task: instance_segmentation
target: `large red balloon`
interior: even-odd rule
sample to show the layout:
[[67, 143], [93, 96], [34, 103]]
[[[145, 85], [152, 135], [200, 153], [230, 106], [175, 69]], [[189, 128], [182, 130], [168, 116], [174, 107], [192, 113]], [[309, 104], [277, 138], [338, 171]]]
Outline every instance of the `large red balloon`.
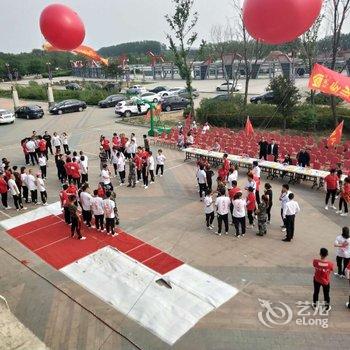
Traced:
[[245, 0], [243, 7], [243, 20], [249, 34], [256, 39], [271, 44], [280, 44], [292, 41], [308, 30], [319, 16], [323, 0]]
[[85, 36], [85, 30], [84, 25], [77, 13], [65, 5], [57, 4], [53, 4], [46, 7], [42, 12], [40, 18], [40, 28], [43, 35], [48, 42], [53, 46], [59, 49], [71, 51], [81, 45]]

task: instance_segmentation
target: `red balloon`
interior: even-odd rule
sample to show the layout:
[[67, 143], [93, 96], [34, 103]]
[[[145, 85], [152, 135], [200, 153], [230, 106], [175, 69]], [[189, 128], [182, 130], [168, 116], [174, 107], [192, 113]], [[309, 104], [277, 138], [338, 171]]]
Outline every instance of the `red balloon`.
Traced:
[[77, 13], [65, 5], [57, 4], [53, 4], [46, 7], [42, 12], [40, 18], [40, 28], [43, 35], [48, 42], [53, 46], [59, 49], [69, 51], [74, 49], [81, 45], [85, 37], [85, 30], [84, 25]]
[[243, 20], [248, 32], [254, 38], [269, 44], [280, 44], [292, 41], [301, 35], [309, 29], [315, 21], [319, 15], [322, 7], [323, 0], [245, 0], [243, 7]]

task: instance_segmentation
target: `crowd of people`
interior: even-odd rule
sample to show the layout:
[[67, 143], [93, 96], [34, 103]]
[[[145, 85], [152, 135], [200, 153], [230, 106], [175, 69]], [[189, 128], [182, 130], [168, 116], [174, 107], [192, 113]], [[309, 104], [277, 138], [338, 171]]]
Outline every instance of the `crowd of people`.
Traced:
[[[134, 132], [129, 138], [122, 134], [114, 133], [111, 140], [102, 134], [99, 141], [99, 154], [100, 170], [99, 179], [94, 189], [89, 183], [89, 157], [82, 151], [71, 151], [69, 145], [69, 138], [67, 133], [59, 134], [55, 132], [51, 136], [47, 131], [42, 135], [38, 135], [34, 130], [31, 136], [23, 139], [21, 145], [26, 166], [18, 167], [11, 164], [7, 158], [2, 158], [0, 173], [0, 191], [2, 203], [5, 210], [10, 210], [8, 194], [12, 195], [14, 205], [17, 211], [26, 210], [24, 203], [29, 203], [47, 205], [48, 196], [46, 186], [48, 160], [50, 155], [54, 157], [58, 180], [62, 185], [59, 195], [66, 224], [71, 225], [71, 236], [83, 240], [87, 238], [82, 235], [82, 225], [93, 228], [116, 237], [115, 225], [119, 222], [116, 197], [114, 178], [119, 178], [119, 186], [123, 186], [127, 182], [127, 187], [135, 187], [140, 181], [145, 189], [155, 182], [155, 176], [163, 177], [166, 158], [161, 148], [154, 157], [150, 147], [150, 142], [147, 135], [143, 135], [142, 146], [138, 145]], [[37, 199], [39, 193], [41, 202]]]

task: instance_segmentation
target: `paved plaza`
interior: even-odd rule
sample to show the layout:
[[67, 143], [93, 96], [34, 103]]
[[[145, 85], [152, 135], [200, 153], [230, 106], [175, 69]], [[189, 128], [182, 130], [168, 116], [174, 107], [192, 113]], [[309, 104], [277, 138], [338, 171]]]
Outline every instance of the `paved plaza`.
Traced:
[[[233, 238], [233, 226], [230, 226], [230, 235], [218, 237], [205, 229], [203, 205], [199, 200], [196, 184], [194, 162], [184, 162], [184, 153], [163, 147], [167, 159], [165, 175], [145, 190], [141, 185], [133, 189], [122, 187], [116, 187], [121, 229], [166, 252], [192, 266], [237, 288], [240, 292], [216, 310], [209, 313], [171, 347], [141, 326], [92, 294], [46, 263], [5, 232], [0, 229], [0, 294], [7, 299], [10, 309], [21, 322], [51, 349], [140, 349], [156, 350], [160, 349], [195, 350], [287, 349], [349, 349], [350, 337], [349, 310], [344, 306], [349, 294], [349, 286], [346, 280], [333, 278], [331, 284], [331, 299], [332, 309], [328, 317], [328, 327], [324, 328], [309, 321], [318, 317], [306, 316], [302, 319], [298, 302], [310, 302], [312, 297], [313, 258], [318, 256], [320, 247], [326, 247], [330, 252], [330, 259], [335, 262], [335, 249], [332, 244], [344, 225], [349, 226], [350, 218], [336, 216], [334, 211], [324, 211], [324, 192], [311, 189], [310, 183], [292, 186], [292, 190], [302, 210], [296, 220], [296, 234], [292, 243], [282, 242], [279, 196], [282, 180], [271, 181], [274, 197], [274, 205], [272, 209], [272, 221], [266, 236], [257, 238], [255, 229], [249, 229], [244, 239]], [[16, 120], [15, 125], [0, 125], [0, 155], [11, 160], [11, 165], [22, 165], [24, 161], [19, 140], [35, 131], [39, 134], [47, 130], [51, 133], [67, 131], [70, 136], [70, 149], [83, 151], [89, 156], [89, 182], [92, 188], [96, 186], [99, 174], [98, 143], [100, 134], [111, 136], [113, 132], [135, 133], [139, 143], [147, 129], [116, 123], [113, 109], [102, 110], [89, 106], [85, 112], [55, 116], [46, 115], [41, 120]], [[54, 162], [52, 157], [49, 162], [47, 187], [49, 203], [58, 202], [59, 185]], [[269, 321], [283, 302], [293, 311], [292, 319], [286, 325], [280, 325], [278, 312], [274, 323]], [[0, 221], [16, 216], [18, 212], [0, 210]], [[275, 308], [269, 313], [261, 306], [262, 300], [270, 301]], [[243, 187], [246, 181], [245, 170], [240, 169], [239, 185]], [[10, 107], [11, 101], [0, 99], [1, 107]], [[259, 311], [267, 326], [258, 318]], [[153, 154], [159, 147], [152, 145]], [[89, 232], [85, 229], [84, 233], [89, 240]], [[29, 203], [28, 210], [36, 209]], [[266, 182], [265, 173], [261, 179]]]

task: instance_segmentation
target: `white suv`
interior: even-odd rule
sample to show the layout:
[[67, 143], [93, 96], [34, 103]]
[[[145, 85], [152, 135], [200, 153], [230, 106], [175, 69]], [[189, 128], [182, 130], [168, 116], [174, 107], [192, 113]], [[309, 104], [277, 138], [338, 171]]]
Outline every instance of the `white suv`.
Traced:
[[0, 124], [14, 123], [15, 119], [15, 114], [10, 111], [4, 109], [0, 109]]
[[127, 101], [122, 101], [117, 104], [115, 108], [115, 114], [118, 116], [122, 116], [129, 117], [139, 115], [146, 115], [150, 108], [150, 105], [144, 103], [138, 104], [134, 101], [130, 100]]

